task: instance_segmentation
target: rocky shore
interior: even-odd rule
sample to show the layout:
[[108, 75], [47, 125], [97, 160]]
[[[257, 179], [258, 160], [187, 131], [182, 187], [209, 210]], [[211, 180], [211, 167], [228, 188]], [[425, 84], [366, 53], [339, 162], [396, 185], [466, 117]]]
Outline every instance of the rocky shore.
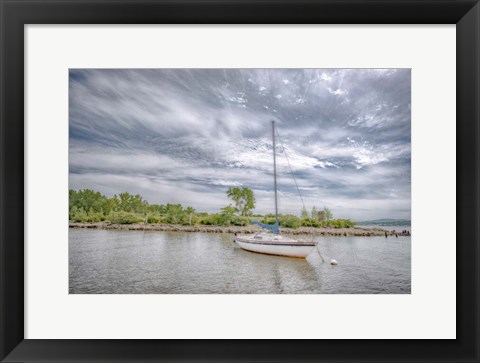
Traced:
[[[69, 222], [69, 228], [89, 228], [94, 229], [117, 230], [148, 231], [183, 232], [220, 233], [245, 234], [256, 233], [264, 230], [255, 225], [247, 226], [219, 226], [197, 225], [188, 226], [182, 225], [156, 224], [146, 224], [142, 223], [130, 224], [115, 224], [108, 222], [89, 223]], [[281, 227], [281, 233], [285, 235], [307, 235], [330, 236], [397, 236], [410, 235], [399, 231], [395, 232], [391, 231], [387, 231], [379, 228], [362, 228], [358, 227], [352, 228], [326, 228], [300, 227], [296, 229], [285, 228]]]

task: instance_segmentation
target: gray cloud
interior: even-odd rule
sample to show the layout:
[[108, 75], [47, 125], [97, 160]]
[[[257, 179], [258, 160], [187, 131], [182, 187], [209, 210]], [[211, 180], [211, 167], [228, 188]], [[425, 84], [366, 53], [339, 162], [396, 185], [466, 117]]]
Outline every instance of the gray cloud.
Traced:
[[410, 70], [400, 69], [137, 69], [120, 70], [72, 69], [70, 73], [70, 98], [69, 117], [70, 139], [70, 189], [91, 188], [110, 195], [124, 191], [141, 194], [152, 203], [176, 202], [192, 206], [200, 211], [217, 211], [228, 203], [225, 192], [230, 186], [245, 185], [255, 190], [258, 212], [271, 212], [273, 208], [272, 172], [271, 119], [276, 120], [279, 134], [278, 162], [281, 212], [298, 214], [302, 205], [288, 167], [290, 163], [308, 209], [314, 206], [331, 208], [336, 216], [357, 219], [384, 218], [410, 218], [411, 170], [410, 113], [411, 81]]

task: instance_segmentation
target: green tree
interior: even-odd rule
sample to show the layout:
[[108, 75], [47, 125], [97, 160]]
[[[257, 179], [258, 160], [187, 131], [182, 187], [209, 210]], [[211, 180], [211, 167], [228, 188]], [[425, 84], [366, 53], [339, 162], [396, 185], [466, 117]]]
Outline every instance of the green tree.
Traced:
[[320, 223], [321, 222], [325, 221], [325, 213], [322, 209], [322, 211], [318, 211], [317, 214], [317, 219]]
[[305, 207], [303, 207], [303, 209], [301, 211], [301, 218], [304, 219], [309, 218], [309, 215]]
[[69, 190], [69, 204], [70, 210], [74, 205], [79, 209], [83, 209], [84, 211], [103, 212], [102, 207], [106, 198], [105, 196], [98, 192], [96, 192], [90, 189], [78, 190], [80, 191]]
[[149, 223], [148, 222], [148, 215], [149, 205], [147, 201], [145, 200], [143, 200], [142, 209], [142, 213], [144, 214], [145, 218], [145, 224]]
[[313, 206], [311, 212], [311, 219], [316, 220], [314, 221], [318, 221], [318, 213], [319, 213], [315, 206]]
[[325, 206], [323, 211], [324, 215], [324, 219], [327, 223], [331, 220], [333, 219], [333, 215], [330, 209], [326, 207]]
[[150, 204], [148, 207], [148, 211], [151, 213], [159, 215], [164, 214], [166, 214], [166, 206], [164, 205]]
[[115, 194], [113, 198], [105, 198], [105, 199], [102, 206], [103, 212], [104, 210], [105, 215], [108, 215], [110, 212], [114, 212], [119, 210], [119, 200], [117, 196]]
[[166, 219], [167, 223], [178, 224], [181, 222], [183, 217], [184, 213], [183, 207], [179, 204], [167, 204], [166, 207]]
[[230, 205], [227, 206], [223, 208], [221, 208], [221, 220], [222, 224], [229, 225], [233, 222], [235, 218], [235, 214], [237, 211], [237, 209], [230, 204]]
[[135, 195], [132, 195], [127, 192], [119, 193], [119, 203], [121, 210], [129, 212], [144, 213], [146, 212], [147, 204], [139, 194]]
[[238, 188], [240, 187], [235, 187], [227, 189], [227, 196], [233, 200], [235, 205], [236, 211], [239, 215], [243, 216], [247, 216], [251, 215], [251, 211], [255, 208], [255, 198], [252, 190], [246, 187]]
[[88, 219], [87, 214], [83, 209], [82, 207], [78, 208], [78, 207], [74, 205], [70, 208], [69, 213], [69, 219], [70, 221], [79, 222], [84, 222]]
[[192, 225], [192, 220], [195, 214], [195, 209], [192, 207], [190, 206], [186, 208], [184, 212], [185, 218], [188, 219], [188, 224], [191, 225]]
[[221, 210], [222, 214], [230, 216], [234, 216], [237, 211], [235, 207], [234, 208], [231, 204], [223, 208], [221, 208]]

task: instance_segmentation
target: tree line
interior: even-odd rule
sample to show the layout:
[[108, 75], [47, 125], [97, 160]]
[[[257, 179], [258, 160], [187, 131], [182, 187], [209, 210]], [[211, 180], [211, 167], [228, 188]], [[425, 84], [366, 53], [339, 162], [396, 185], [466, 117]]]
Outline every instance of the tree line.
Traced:
[[[248, 226], [253, 220], [268, 224], [275, 224], [275, 214], [261, 215], [252, 213], [255, 207], [255, 199], [253, 191], [246, 187], [234, 187], [228, 189], [226, 193], [233, 203], [220, 209], [218, 213], [197, 212], [193, 207], [179, 204], [151, 204], [139, 194], [133, 195], [127, 192], [120, 193], [109, 198], [99, 192], [89, 189], [77, 190], [69, 190], [69, 220], [73, 222], [100, 222], [104, 221], [119, 224], [146, 223], [158, 223], [187, 225]], [[354, 223], [348, 219], [334, 219], [331, 211], [326, 207], [319, 212], [314, 206], [309, 214], [305, 209], [302, 209], [300, 218], [291, 214], [279, 214], [279, 223], [280, 227], [297, 228], [301, 226], [314, 227], [354, 228]]]

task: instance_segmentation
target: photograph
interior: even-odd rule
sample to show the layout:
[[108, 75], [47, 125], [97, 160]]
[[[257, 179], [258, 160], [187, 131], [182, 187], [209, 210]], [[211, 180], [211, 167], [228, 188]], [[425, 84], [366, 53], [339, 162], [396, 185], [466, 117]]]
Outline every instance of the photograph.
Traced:
[[411, 68], [202, 68], [148, 69], [69, 68], [68, 73], [68, 144], [68, 259], [68, 294], [411, 294], [411, 166]]
[[480, 0], [414, 1], [199, 1], [190, 2], [114, 0], [106, 2], [86, 0], [24, 1], [2, 0], [1, 72], [0, 153], [0, 232], [0, 362], [304, 362], [403, 363], [480, 362], [479, 336], [480, 136]]

